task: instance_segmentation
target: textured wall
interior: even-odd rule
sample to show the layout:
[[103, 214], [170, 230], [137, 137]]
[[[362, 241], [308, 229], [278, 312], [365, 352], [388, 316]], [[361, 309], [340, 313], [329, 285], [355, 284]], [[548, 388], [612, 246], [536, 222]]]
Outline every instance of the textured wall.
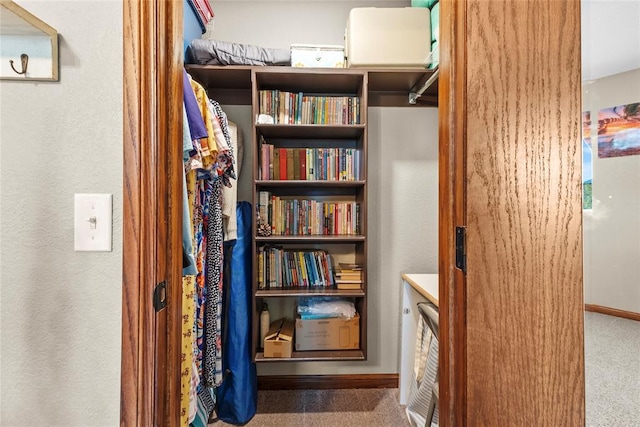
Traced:
[[597, 115], [599, 110], [621, 105], [640, 102], [640, 69], [631, 71], [583, 83], [583, 111], [590, 111], [592, 120], [593, 184], [593, 210], [584, 212], [585, 303], [592, 304], [640, 313], [640, 225], [640, 155], [633, 156], [598, 158], [597, 151]]
[[[122, 4], [116, 1], [17, 1], [25, 8], [58, 30], [60, 37], [60, 81], [56, 83], [0, 82], [1, 206], [1, 351], [0, 426], [56, 426], [117, 425], [119, 417], [121, 299], [122, 133]], [[112, 193], [114, 206], [113, 252], [73, 252], [73, 193]]]

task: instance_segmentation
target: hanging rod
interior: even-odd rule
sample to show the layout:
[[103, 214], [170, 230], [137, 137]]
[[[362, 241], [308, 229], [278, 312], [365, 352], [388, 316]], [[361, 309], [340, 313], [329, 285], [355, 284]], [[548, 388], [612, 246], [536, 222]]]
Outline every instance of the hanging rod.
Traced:
[[409, 104], [416, 104], [418, 98], [438, 79], [439, 73], [439, 68], [436, 68], [434, 72], [418, 90], [414, 90], [415, 86], [411, 90], [409, 94]]

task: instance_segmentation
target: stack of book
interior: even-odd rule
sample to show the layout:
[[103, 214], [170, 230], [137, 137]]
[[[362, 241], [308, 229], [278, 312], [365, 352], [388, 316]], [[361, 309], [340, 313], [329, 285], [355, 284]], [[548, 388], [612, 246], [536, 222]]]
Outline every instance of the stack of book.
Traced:
[[362, 266], [358, 264], [348, 263], [339, 263], [339, 268], [336, 268], [335, 273], [335, 281], [337, 289], [360, 289], [362, 284]]

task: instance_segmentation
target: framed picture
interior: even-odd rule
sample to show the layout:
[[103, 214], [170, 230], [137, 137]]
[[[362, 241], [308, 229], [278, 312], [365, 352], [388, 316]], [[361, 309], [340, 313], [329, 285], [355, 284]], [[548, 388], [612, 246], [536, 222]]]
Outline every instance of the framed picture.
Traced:
[[591, 116], [589, 111], [582, 113], [582, 149], [583, 157], [582, 172], [583, 194], [583, 209], [592, 209], [592, 189], [593, 167], [592, 159], [591, 136]]
[[598, 112], [598, 157], [601, 158], [634, 155], [640, 154], [640, 103], [634, 103], [603, 109]]

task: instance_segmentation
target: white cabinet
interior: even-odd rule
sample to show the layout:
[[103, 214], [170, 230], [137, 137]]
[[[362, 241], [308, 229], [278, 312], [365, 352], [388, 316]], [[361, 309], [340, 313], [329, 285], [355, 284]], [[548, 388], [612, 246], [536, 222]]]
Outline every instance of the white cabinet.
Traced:
[[418, 302], [430, 301], [438, 306], [438, 274], [402, 274], [403, 299], [402, 306], [402, 326], [401, 347], [399, 397], [400, 404], [406, 405], [408, 400], [411, 383], [413, 379], [412, 373], [414, 366], [416, 335], [420, 314], [417, 308]]

